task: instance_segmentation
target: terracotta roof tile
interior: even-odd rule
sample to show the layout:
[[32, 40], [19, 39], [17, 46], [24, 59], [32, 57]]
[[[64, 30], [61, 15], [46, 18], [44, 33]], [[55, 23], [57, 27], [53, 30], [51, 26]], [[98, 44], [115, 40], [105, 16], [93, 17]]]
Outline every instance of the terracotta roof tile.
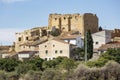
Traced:
[[120, 48], [120, 43], [110, 43], [108, 44], [103, 45], [97, 50], [106, 50], [110, 48]]

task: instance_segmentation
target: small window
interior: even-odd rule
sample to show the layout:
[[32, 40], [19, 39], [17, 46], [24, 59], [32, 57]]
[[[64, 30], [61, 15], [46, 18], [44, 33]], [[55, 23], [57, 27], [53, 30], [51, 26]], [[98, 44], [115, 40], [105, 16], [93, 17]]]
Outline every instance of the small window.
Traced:
[[55, 45], [52, 46], [55, 47]]
[[66, 20], [66, 17], [64, 17], [64, 20]]
[[20, 38], [19, 36], [18, 41], [21, 41], [21, 37]]
[[47, 58], [44, 59], [47, 61]]
[[62, 49], [61, 51], [60, 49], [60, 53], [63, 53]]
[[55, 53], [57, 53], [57, 50], [55, 50]]
[[28, 37], [26, 37], [26, 40], [28, 40]]
[[57, 18], [54, 19], [57, 20]]
[[45, 47], [47, 47], [46, 44]]
[[46, 50], [45, 53], [48, 54], [48, 50]]
[[97, 41], [96, 44], [99, 44]]

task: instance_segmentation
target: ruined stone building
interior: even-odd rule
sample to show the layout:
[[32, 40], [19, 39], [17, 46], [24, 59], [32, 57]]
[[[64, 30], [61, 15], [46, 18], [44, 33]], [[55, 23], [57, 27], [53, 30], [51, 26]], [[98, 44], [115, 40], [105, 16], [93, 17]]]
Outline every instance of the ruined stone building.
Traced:
[[[36, 27], [36, 28], [33, 28], [29, 30], [25, 30], [24, 32], [17, 33], [15, 34], [16, 35], [16, 41], [15, 41], [15, 50], [17, 52], [21, 51], [21, 46], [25, 48], [25, 47], [28, 47], [26, 48], [27, 50], [31, 50], [29, 49], [30, 46], [29, 45], [34, 45], [32, 46], [32, 50], [34, 50], [34, 46], [36, 46], [38, 43], [39, 40], [41, 39], [41, 37], [46, 36], [47, 35], [47, 27]], [[33, 43], [33, 42], [35, 42]], [[28, 44], [30, 44], [28, 45]], [[36, 48], [35, 49], [36, 49]], [[22, 50], [23, 50], [23, 49]]]
[[[94, 33], [98, 31], [98, 19], [96, 15], [94, 14], [88, 13], [86, 13], [82, 15], [80, 14], [50, 14], [49, 17], [48, 22], [48, 26], [44, 27], [39, 27], [33, 28], [29, 30], [25, 30], [24, 32], [16, 33], [15, 50], [16, 52], [28, 50], [26, 51], [33, 51], [38, 49], [38, 45], [43, 42], [47, 40], [49, 35], [47, 34], [52, 30], [54, 29], [52, 28], [56, 28], [58, 29], [64, 33], [70, 31], [75, 31], [79, 32], [84, 38], [84, 34], [86, 30], [91, 30], [91, 33]], [[50, 37], [49, 38], [50, 40]]]
[[86, 30], [90, 30], [92, 34], [93, 33], [98, 32], [98, 16], [97, 18], [96, 14], [88, 13], [86, 13], [82, 15], [80, 14], [50, 14], [49, 16], [48, 25], [48, 29], [52, 30], [53, 27], [55, 27], [61, 30], [62, 31], [74, 31], [72, 30], [79, 31], [83, 37]]
[[120, 29], [116, 29], [112, 30], [112, 37], [113, 41], [120, 42]]

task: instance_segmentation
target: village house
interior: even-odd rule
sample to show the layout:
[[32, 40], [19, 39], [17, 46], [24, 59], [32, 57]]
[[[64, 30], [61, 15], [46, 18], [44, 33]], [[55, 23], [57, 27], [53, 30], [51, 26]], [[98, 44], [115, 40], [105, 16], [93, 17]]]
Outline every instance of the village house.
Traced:
[[97, 32], [93, 34], [92, 35], [93, 41], [93, 45], [94, 49], [98, 49], [101, 45], [106, 44], [110, 42], [111, 42], [111, 31], [107, 30], [102, 30], [104, 31]]
[[26, 60], [27, 60], [33, 57], [34, 56], [38, 56], [38, 51], [22, 51], [17, 53], [18, 59], [19, 60], [23, 61]]
[[43, 43], [47, 41], [47, 38], [45, 38], [43, 39], [34, 41], [25, 43], [20, 45], [20, 51], [39, 51], [39, 44]]
[[71, 58], [70, 57], [72, 56], [70, 55], [71, 49], [73, 45], [67, 42], [62, 41], [64, 40], [60, 40], [52, 39], [54, 40], [50, 40], [46, 42], [39, 45], [39, 57], [46, 60], [51, 60], [56, 58], [60, 56], [65, 57]]
[[99, 53], [100, 54], [105, 52], [109, 49], [113, 48], [114, 49], [120, 48], [120, 42], [110, 42], [112, 43], [104, 44], [98, 49]]
[[115, 30], [111, 30], [112, 34], [112, 41], [120, 42], [120, 29], [113, 29]]
[[65, 42], [75, 45], [77, 46], [75, 47], [83, 48], [84, 44], [84, 41], [79, 34], [77, 35], [72, 35], [68, 34], [67, 36], [64, 36], [60, 38]]

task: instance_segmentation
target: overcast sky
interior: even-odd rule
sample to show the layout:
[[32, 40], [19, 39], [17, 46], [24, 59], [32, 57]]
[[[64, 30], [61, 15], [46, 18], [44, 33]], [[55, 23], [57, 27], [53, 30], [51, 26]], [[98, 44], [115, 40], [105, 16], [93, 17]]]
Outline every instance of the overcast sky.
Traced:
[[26, 29], [30, 29], [37, 26], [47, 26], [48, 24], [48, 17], [50, 13], [56, 13], [65, 14], [70, 13], [68, 14], [77, 13], [81, 13], [79, 14], [88, 13], [93, 13], [97, 15], [99, 19], [99, 26], [102, 26], [103, 28], [110, 29], [119, 28], [120, 30], [120, 0], [0, 0], [0, 44], [12, 44], [13, 41], [15, 41], [15, 35], [14, 37], [15, 32], [20, 32], [25, 30]]

